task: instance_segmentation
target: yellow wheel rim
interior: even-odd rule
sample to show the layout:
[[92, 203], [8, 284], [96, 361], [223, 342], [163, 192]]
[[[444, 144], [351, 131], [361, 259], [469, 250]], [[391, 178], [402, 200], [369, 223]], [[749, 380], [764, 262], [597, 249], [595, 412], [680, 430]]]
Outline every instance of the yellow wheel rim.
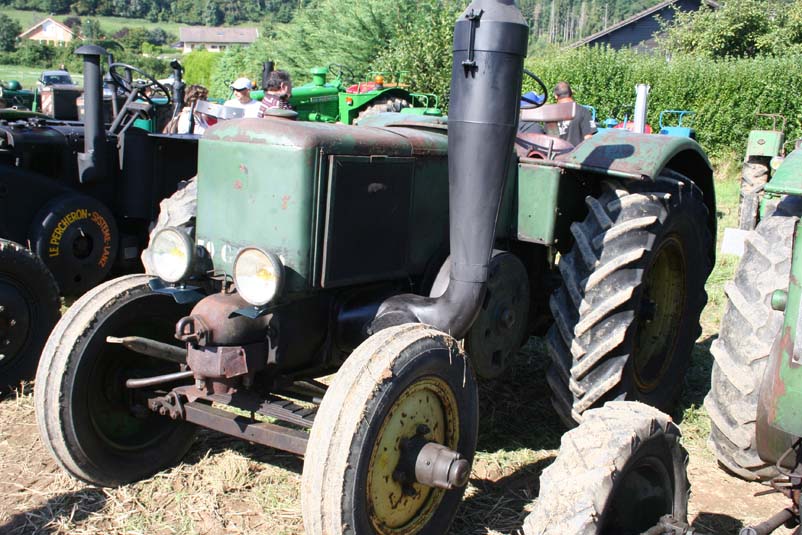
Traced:
[[367, 477], [367, 493], [368, 513], [371, 523], [378, 533], [397, 535], [417, 533], [433, 515], [446, 491], [413, 483], [414, 494], [405, 493], [400, 483], [394, 480], [393, 474], [399, 464], [402, 440], [414, 437], [420, 425], [426, 425], [429, 429], [426, 439], [457, 450], [459, 438], [459, 417], [456, 397], [446, 382], [436, 377], [425, 377], [410, 385], [395, 401], [383, 421], [372, 450]]
[[644, 288], [634, 350], [634, 360], [635, 382], [640, 391], [649, 392], [655, 389], [662, 381], [672, 361], [687, 296], [685, 294], [686, 283], [685, 256], [682, 244], [676, 236], [671, 236], [661, 245], [645, 275]]

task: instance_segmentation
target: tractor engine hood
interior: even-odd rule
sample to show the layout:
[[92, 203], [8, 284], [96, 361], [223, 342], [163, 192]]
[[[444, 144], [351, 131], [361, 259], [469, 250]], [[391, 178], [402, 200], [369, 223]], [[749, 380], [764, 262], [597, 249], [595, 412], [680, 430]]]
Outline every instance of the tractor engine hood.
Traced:
[[451, 273], [448, 288], [440, 298], [405, 295], [393, 297], [383, 303], [369, 330], [373, 332], [396, 325], [413, 322], [428, 324], [461, 339], [475, 320], [485, 289], [504, 183], [512, 154], [518, 120], [524, 58], [527, 50], [528, 28], [513, 0], [477, 0], [471, 3], [456, 23], [455, 29], [448, 139]]

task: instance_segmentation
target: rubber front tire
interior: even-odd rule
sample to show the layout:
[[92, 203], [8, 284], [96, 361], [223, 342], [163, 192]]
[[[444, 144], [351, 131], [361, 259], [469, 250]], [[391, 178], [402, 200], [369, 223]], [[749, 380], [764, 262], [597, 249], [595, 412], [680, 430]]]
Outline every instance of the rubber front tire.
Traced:
[[[406, 496], [392, 476], [397, 465], [399, 441], [410, 438], [419, 424], [426, 422], [433, 431], [425, 437], [460, 452], [467, 460], [472, 461], [476, 443], [478, 420], [477, 386], [469, 364], [453, 338], [430, 327], [418, 324], [408, 324], [380, 331], [361, 344], [345, 362], [327, 391], [315, 419], [305, 457], [302, 480], [302, 509], [306, 535], [389, 535], [393, 533], [439, 535], [447, 533], [465, 489], [441, 490], [414, 484], [417, 496]], [[429, 409], [419, 412], [419, 404]]]
[[0, 395], [19, 385], [21, 381], [33, 379], [41, 352], [50, 332], [60, 316], [60, 300], [56, 281], [41, 259], [19, 244], [0, 239], [0, 356]]
[[601, 408], [588, 410], [581, 425], [563, 435], [557, 459], [541, 473], [539, 494], [532, 512], [524, 522], [524, 535], [637, 535], [656, 525], [662, 516], [669, 514], [677, 521], [686, 522], [690, 487], [687, 477], [687, 453], [680, 443], [680, 431], [668, 416], [653, 408], [636, 402], [611, 402]]
[[547, 338], [552, 361], [547, 378], [553, 394], [553, 405], [568, 426], [580, 421], [585, 410], [613, 400], [641, 401], [664, 410], [670, 409], [680, 393], [694, 344], [701, 332], [699, 318], [707, 299], [704, 285], [712, 267], [714, 244], [707, 224], [708, 214], [700, 189], [682, 175], [666, 170], [657, 180], [623, 183], [609, 180], [603, 183], [604, 191], [598, 198], [587, 197], [589, 212], [584, 221], [570, 226], [576, 243], [558, 263], [563, 285], [551, 296], [550, 306], [556, 321]]
[[[169, 197], [161, 201], [159, 214], [156, 222], [149, 234], [149, 244], [158, 232], [168, 227], [180, 228], [186, 232], [188, 236], [194, 240], [196, 214], [197, 216], [197, 175], [185, 181], [180, 182], [175, 193]], [[141, 253], [141, 259], [147, 274], [156, 274], [151, 257], [152, 253], [149, 246]]]
[[757, 452], [755, 438], [756, 429], [755, 424], [760, 385], [772, 345], [782, 326], [783, 313], [771, 309], [771, 298], [774, 291], [788, 288], [794, 230], [802, 210], [802, 202], [797, 198], [786, 198], [771, 217], [764, 218], [745, 239], [744, 253], [733, 278], [725, 287], [727, 302], [717, 338], [710, 347], [714, 362], [711, 377], [711, 388], [703, 403], [711, 419], [711, 432], [707, 445], [723, 466], [738, 476], [748, 480], [764, 480], [774, 478], [778, 473], [774, 465], [761, 460]]
[[149, 411], [137, 394], [125, 388], [125, 379], [137, 377], [148, 377], [178, 371], [177, 364], [150, 358], [105, 341], [108, 336], [142, 336], [170, 343], [176, 321], [189, 312], [189, 305], [179, 305], [169, 296], [152, 292], [148, 286], [149, 276], [138, 274], [111, 280], [87, 293], [72, 305], [53, 331], [44, 349], [36, 378], [35, 407], [40, 433], [44, 443], [60, 466], [73, 476], [88, 483], [100, 486], [116, 486], [143, 479], [179, 461], [191, 445], [195, 430], [194, 425], [174, 421]]

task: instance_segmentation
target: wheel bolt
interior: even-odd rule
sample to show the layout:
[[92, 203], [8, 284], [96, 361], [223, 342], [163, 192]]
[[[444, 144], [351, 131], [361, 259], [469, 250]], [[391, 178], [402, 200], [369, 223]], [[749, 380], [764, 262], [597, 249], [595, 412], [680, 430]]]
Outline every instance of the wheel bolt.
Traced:
[[394, 480], [400, 483], [404, 483], [408, 481], [408, 478], [407, 473], [401, 470], [395, 470], [392, 476]]
[[0, 361], [1, 361], [5, 359], [5, 354], [0, 354]]
[[14, 327], [16, 324], [17, 323], [15, 319], [11, 319], [9, 322], [9, 327]]
[[10, 345], [11, 341], [9, 339], [5, 339], [3, 342], [3, 345], [6, 346]]
[[0, 312], [3, 312], [5, 309], [6, 308], [2, 305], [0, 305]]

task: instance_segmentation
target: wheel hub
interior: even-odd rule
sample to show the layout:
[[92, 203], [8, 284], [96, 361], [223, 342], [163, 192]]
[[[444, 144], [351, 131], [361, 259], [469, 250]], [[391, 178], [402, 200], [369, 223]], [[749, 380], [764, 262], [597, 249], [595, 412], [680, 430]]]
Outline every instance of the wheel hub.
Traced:
[[[457, 446], [459, 425], [456, 398], [444, 381], [435, 377], [426, 377], [413, 384], [398, 397], [388, 412], [376, 437], [367, 476], [367, 494], [371, 524], [381, 534], [399, 534], [415, 533], [434, 513], [443, 496], [444, 489], [419, 483], [415, 467], [423, 449], [419, 444], [427, 445], [434, 443], [454, 452]], [[454, 480], [464, 476], [464, 466], [454, 466]]]
[[0, 280], [0, 365], [11, 361], [25, 345], [30, 327], [31, 315], [27, 301], [20, 289], [13, 284]]
[[484, 301], [478, 317], [466, 337], [466, 350], [478, 375], [487, 379], [492, 379], [501, 375], [506, 369], [511, 358], [521, 345], [527, 329], [526, 320], [529, 308], [529, 287], [527, 270], [514, 255], [504, 253], [493, 257], [491, 261], [491, 270]]
[[684, 248], [677, 237], [671, 235], [661, 244], [644, 276], [644, 286], [638, 309], [637, 328], [633, 361], [635, 382], [641, 392], [647, 393], [655, 389], [661, 382], [672, 361], [686, 300], [686, 267]]

